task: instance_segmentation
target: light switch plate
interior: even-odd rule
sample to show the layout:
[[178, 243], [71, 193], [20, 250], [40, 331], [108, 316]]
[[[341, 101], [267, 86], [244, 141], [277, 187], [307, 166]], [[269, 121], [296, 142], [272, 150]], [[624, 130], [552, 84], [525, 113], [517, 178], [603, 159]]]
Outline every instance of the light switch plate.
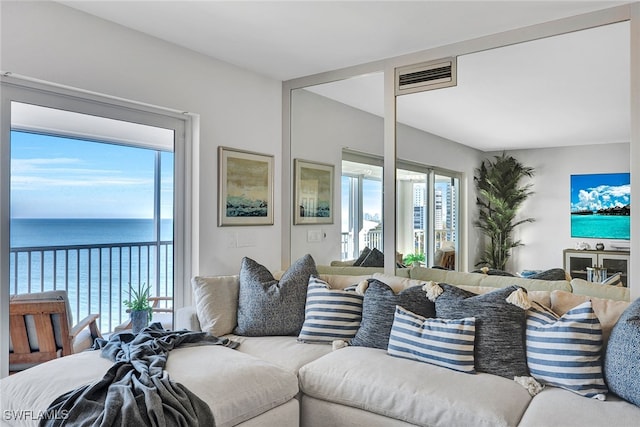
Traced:
[[322, 230], [316, 229], [312, 230], [308, 230], [307, 237], [307, 241], [311, 243], [314, 242], [321, 242], [323, 237], [323, 235]]

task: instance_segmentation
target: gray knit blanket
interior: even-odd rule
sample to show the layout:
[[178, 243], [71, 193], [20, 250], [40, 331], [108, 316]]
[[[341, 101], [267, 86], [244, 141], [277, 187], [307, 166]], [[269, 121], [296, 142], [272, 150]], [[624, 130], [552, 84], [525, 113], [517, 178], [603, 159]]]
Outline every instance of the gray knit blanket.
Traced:
[[221, 345], [234, 348], [240, 344], [231, 340], [218, 338], [203, 332], [183, 331], [165, 331], [159, 323], [154, 323], [136, 335], [129, 333], [114, 334], [108, 341], [97, 339], [93, 349], [100, 349], [102, 356], [114, 362], [102, 379], [66, 393], [57, 398], [48, 408], [46, 412], [65, 415], [51, 420], [41, 419], [40, 426], [203, 426], [216, 426], [212, 412], [207, 404], [181, 384], [172, 381], [164, 369], [170, 350], [180, 346], [193, 345]]

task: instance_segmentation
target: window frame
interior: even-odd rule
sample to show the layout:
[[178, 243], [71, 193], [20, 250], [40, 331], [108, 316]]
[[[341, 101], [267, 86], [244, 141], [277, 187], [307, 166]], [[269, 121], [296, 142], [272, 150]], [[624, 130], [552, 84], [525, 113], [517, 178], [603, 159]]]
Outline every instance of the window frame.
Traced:
[[10, 200], [11, 164], [10, 142], [12, 101], [37, 105], [174, 130], [174, 309], [182, 307], [191, 300], [191, 290], [188, 285], [197, 265], [197, 232], [193, 218], [194, 206], [197, 206], [197, 192], [198, 168], [194, 166], [194, 138], [197, 116], [187, 113], [130, 101], [55, 84], [5, 74], [0, 77], [0, 204], [0, 287], [0, 379], [8, 375], [9, 333], [9, 298]]

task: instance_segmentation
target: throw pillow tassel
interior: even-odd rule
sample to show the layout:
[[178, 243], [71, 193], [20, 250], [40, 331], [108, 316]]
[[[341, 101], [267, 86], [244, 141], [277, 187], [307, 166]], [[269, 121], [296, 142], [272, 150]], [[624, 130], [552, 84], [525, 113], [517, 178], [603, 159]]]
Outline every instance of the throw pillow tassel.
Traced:
[[536, 395], [544, 389], [544, 386], [542, 385], [532, 377], [526, 376], [514, 376], [514, 381], [522, 386], [526, 389], [532, 397]]
[[506, 301], [523, 309], [523, 310], [527, 310], [532, 307], [526, 291], [524, 288], [518, 288], [517, 290], [512, 292], [507, 298]]
[[335, 340], [333, 341], [332, 342], [332, 351], [335, 351], [348, 346], [349, 345], [348, 342], [347, 342], [343, 340]]
[[429, 281], [423, 285], [422, 290], [426, 292], [426, 295], [429, 300], [433, 302], [445, 291], [438, 284], [438, 283], [431, 281]]

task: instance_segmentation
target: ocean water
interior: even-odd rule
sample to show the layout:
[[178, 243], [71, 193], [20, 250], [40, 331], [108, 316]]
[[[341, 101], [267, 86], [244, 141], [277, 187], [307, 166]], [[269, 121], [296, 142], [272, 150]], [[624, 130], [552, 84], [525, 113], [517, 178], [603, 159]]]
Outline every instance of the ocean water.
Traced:
[[630, 240], [630, 216], [589, 215], [571, 215], [571, 237], [619, 239], [626, 240]]
[[[155, 246], [153, 219], [11, 219], [10, 290], [11, 294], [37, 292], [56, 289], [67, 289], [74, 318], [76, 321], [91, 313], [99, 313], [101, 332], [109, 331], [128, 317], [123, 302], [129, 298], [130, 289], [149, 283], [152, 287], [151, 295], [173, 296], [173, 220], [161, 221], [161, 240], [169, 243]], [[94, 247], [97, 245], [109, 245], [109, 247]]]
[[[149, 242], [154, 240], [154, 228], [152, 219], [96, 219], [92, 218], [70, 219], [20, 219], [11, 219], [10, 244], [12, 248], [22, 247], [76, 245], [142, 242]], [[161, 220], [161, 240], [173, 240], [173, 220]]]

